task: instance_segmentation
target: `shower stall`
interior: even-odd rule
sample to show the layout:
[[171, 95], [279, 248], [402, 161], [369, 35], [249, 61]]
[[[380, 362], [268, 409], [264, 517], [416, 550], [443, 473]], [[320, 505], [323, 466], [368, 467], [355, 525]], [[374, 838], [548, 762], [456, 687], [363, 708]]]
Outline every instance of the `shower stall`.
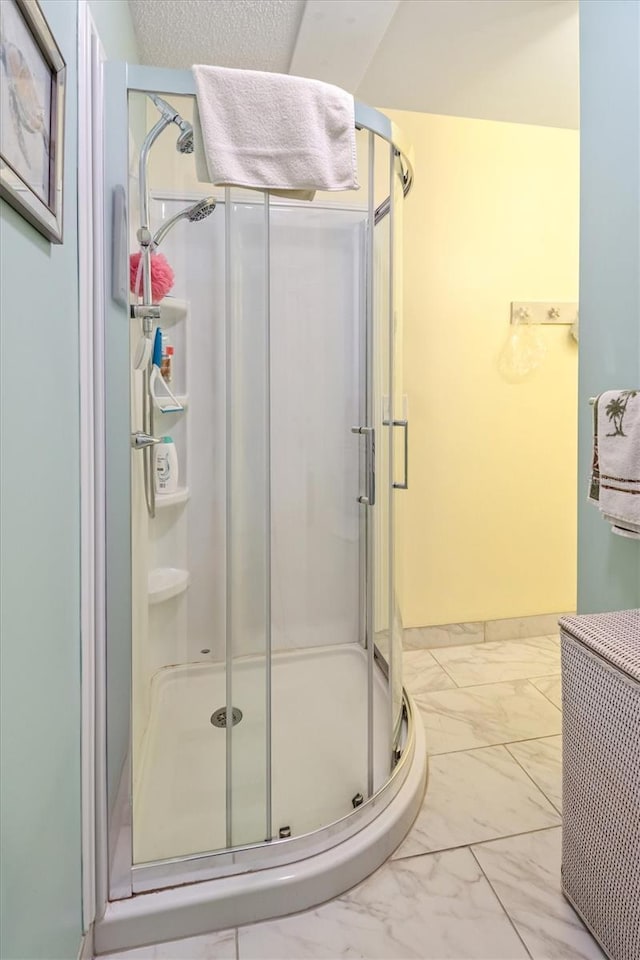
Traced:
[[[151, 936], [130, 919], [152, 902], [183, 919], [185, 934], [302, 909], [344, 891], [384, 861], [406, 833], [421, 803], [426, 775], [424, 736], [402, 682], [401, 550], [402, 502], [409, 480], [409, 428], [402, 382], [402, 207], [412, 181], [411, 151], [394, 125], [378, 111], [356, 104], [359, 192], [317, 194], [312, 203], [198, 182], [192, 147], [194, 88], [190, 73], [109, 63], [104, 84], [114, 132], [106, 165], [107, 204], [113, 204], [113, 264], [106, 295], [105, 366], [107, 549], [103, 803], [108, 910], [97, 931], [105, 950], [142, 943]], [[155, 489], [154, 449], [162, 437], [172, 438], [179, 466], [179, 485], [168, 494]], [[158, 327], [171, 359], [169, 405], [158, 399], [152, 351]], [[171, 293], [154, 305], [149, 268], [160, 250], [176, 275]], [[179, 902], [183, 890], [220, 910], [197, 921]], [[129, 255], [141, 252], [139, 296], [128, 295]], [[155, 917], [154, 937], [162, 937], [162, 921]]]

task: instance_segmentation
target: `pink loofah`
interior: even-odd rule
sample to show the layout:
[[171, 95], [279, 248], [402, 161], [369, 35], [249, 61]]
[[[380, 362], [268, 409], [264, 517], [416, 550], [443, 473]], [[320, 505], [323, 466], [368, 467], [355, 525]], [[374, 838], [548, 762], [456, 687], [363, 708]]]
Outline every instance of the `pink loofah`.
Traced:
[[[172, 269], [163, 254], [151, 254], [151, 275], [152, 299], [154, 303], [159, 303], [173, 287], [175, 277]], [[132, 293], [140, 296], [142, 288], [142, 270], [140, 266], [141, 253], [139, 252], [130, 255], [130, 288]]]

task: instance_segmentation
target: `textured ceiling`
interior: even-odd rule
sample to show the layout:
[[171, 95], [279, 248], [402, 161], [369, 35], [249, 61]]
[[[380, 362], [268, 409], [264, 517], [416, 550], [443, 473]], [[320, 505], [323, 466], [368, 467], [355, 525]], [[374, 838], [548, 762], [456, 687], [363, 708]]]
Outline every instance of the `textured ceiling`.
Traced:
[[129, 0], [142, 62], [146, 64], [175, 68], [189, 68], [195, 63], [208, 63], [224, 66], [288, 73], [304, 7], [304, 0], [178, 0]]
[[198, 63], [298, 74], [337, 83], [373, 106], [560, 127], [578, 127], [578, 0], [340, 0], [207, 0], [129, 0], [143, 63], [183, 69]]

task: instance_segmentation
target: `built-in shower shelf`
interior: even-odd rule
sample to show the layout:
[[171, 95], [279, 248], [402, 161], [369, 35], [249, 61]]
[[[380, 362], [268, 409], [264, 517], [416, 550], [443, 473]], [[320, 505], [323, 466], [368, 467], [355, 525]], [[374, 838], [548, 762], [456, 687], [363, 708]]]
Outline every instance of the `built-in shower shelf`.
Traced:
[[178, 410], [171, 408], [164, 410], [156, 404], [155, 407], [158, 412], [164, 414], [178, 414], [184, 412], [188, 406], [189, 402], [188, 394], [174, 394], [176, 400], [182, 409]]
[[158, 568], [150, 571], [148, 578], [148, 597], [150, 605], [166, 601], [183, 593], [189, 587], [190, 576], [187, 570], [168, 567], [170, 568]]
[[186, 319], [189, 306], [189, 301], [177, 298], [170, 297], [166, 297], [159, 303], [160, 311], [160, 320], [162, 324], [172, 324]]
[[162, 509], [166, 508], [187, 502], [190, 497], [190, 489], [185, 486], [184, 487], [180, 487], [173, 493], [163, 494], [157, 493], [155, 503], [157, 509]]

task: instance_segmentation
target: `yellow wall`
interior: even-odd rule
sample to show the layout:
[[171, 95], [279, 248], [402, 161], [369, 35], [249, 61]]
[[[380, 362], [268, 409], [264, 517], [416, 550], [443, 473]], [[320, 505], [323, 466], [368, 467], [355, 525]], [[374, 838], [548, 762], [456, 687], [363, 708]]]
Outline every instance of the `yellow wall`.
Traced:
[[566, 326], [541, 328], [549, 351], [542, 366], [526, 383], [507, 383], [498, 372], [497, 360], [509, 332], [509, 307], [512, 300], [578, 301], [578, 133], [574, 131], [386, 110], [413, 142], [415, 153], [415, 185], [404, 206], [404, 336], [405, 382], [410, 423], [410, 489], [407, 494], [404, 551], [404, 626], [512, 617], [575, 609], [576, 587], [576, 482], [577, 348]]

